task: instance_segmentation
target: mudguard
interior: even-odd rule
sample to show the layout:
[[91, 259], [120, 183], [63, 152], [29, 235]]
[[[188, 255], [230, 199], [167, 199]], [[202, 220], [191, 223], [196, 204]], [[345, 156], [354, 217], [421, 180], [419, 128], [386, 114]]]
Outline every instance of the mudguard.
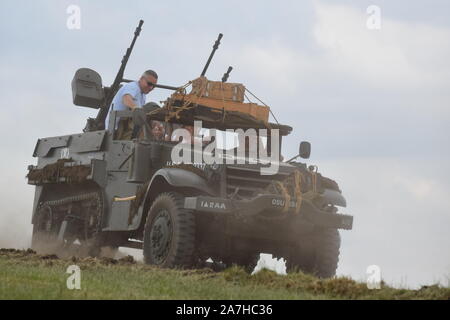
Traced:
[[171, 186], [197, 189], [208, 194], [212, 194], [211, 188], [206, 183], [205, 179], [194, 173], [190, 171], [184, 169], [176, 168], [164, 168], [158, 170], [153, 176], [150, 182], [148, 187], [147, 192], [151, 189], [152, 184], [157, 177], [162, 176]]
[[346, 200], [342, 195], [341, 193], [335, 190], [329, 189], [325, 189], [325, 190], [322, 195], [322, 196], [326, 203], [338, 206], [345, 207], [346, 207]]
[[139, 217], [133, 220], [133, 223], [129, 226], [128, 230], [136, 230], [141, 224], [144, 210], [149, 204], [152, 192], [157, 188], [155, 180], [162, 178], [171, 186], [177, 188], [192, 188], [200, 191], [206, 195], [215, 196], [212, 188], [208, 186], [206, 180], [193, 172], [184, 169], [176, 168], [162, 168], [155, 173], [149, 183], [142, 202], [139, 207], [137, 216]]

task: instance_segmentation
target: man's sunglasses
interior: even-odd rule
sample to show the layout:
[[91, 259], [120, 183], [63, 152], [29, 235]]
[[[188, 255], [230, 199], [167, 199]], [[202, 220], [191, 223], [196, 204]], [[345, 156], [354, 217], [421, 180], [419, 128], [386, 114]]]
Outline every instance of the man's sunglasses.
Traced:
[[154, 88], [155, 86], [155, 84], [151, 82], [144, 79], [149, 87], [150, 87]]

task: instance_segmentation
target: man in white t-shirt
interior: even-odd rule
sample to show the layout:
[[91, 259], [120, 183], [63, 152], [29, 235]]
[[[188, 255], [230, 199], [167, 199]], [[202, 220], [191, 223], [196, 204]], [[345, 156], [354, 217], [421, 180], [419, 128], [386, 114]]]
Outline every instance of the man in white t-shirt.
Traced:
[[[158, 76], [156, 72], [152, 70], [146, 70], [143, 74], [139, 80], [127, 83], [120, 88], [114, 97], [110, 108], [110, 112], [106, 120], [106, 126], [108, 130], [111, 130], [109, 122], [109, 116], [112, 111], [121, 111], [132, 110], [136, 108], [142, 107], [145, 103], [146, 98], [146, 94], [153, 90], [154, 86], [157, 82]], [[115, 129], [117, 129], [119, 125], [120, 118], [116, 118]]]

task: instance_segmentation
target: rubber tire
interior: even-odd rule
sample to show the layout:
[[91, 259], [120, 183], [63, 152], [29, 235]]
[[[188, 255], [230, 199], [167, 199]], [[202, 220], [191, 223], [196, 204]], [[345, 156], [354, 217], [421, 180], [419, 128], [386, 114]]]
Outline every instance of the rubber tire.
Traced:
[[[154, 201], [148, 213], [144, 229], [144, 240], [143, 249], [144, 261], [146, 264], [155, 265], [165, 268], [186, 268], [191, 267], [194, 262], [195, 242], [195, 218], [193, 210], [184, 209], [184, 198], [181, 194], [173, 192], [161, 193]], [[172, 231], [168, 252], [164, 260], [159, 263], [152, 258], [152, 247], [151, 232], [154, 225], [155, 219], [163, 208], [169, 213]]]
[[341, 238], [337, 229], [327, 229], [319, 229], [314, 236], [314, 248], [310, 254], [301, 253], [299, 249], [291, 257], [287, 259], [286, 267], [288, 272], [292, 272], [299, 269], [308, 273], [314, 274], [320, 278], [330, 278], [335, 276], [339, 260]]

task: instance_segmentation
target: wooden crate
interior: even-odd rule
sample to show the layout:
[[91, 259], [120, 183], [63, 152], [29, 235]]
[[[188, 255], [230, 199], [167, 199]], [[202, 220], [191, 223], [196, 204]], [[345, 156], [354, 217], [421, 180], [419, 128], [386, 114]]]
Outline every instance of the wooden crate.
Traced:
[[199, 77], [192, 82], [192, 89], [191, 93], [199, 95], [203, 97], [228, 101], [241, 102], [241, 104], [244, 100], [245, 86], [241, 84], [237, 83], [225, 83], [218, 81], [210, 81], [205, 77]]
[[206, 97], [198, 97], [197, 95], [189, 94], [185, 95], [177, 94], [173, 94], [171, 99], [188, 101], [205, 106], [216, 109], [224, 110], [229, 111], [237, 111], [251, 115], [257, 119], [268, 122], [270, 109], [269, 107], [259, 105], [255, 103], [244, 103], [232, 101], [214, 99]]

